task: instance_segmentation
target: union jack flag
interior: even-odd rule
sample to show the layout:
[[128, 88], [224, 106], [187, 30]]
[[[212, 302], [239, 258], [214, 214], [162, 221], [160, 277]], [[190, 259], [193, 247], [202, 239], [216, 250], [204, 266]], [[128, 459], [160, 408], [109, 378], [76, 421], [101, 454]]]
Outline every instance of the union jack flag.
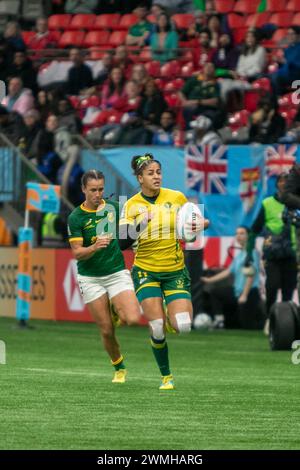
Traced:
[[278, 175], [283, 172], [288, 172], [295, 162], [296, 160], [297, 145], [291, 145], [291, 146], [280, 144], [276, 146], [268, 146], [265, 152], [267, 172], [268, 176]]
[[226, 193], [227, 169], [227, 146], [217, 146], [205, 145], [201, 146], [193, 145], [188, 145], [185, 153], [187, 186], [191, 189], [207, 194]]

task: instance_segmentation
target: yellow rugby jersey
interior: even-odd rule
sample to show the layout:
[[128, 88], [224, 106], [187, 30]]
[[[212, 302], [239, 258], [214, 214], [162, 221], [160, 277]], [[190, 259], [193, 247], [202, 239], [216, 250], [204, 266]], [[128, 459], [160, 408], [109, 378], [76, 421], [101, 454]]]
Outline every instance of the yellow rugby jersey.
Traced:
[[176, 239], [176, 215], [179, 208], [188, 201], [181, 192], [165, 188], [161, 188], [158, 196], [155, 202], [150, 202], [143, 196], [141, 192], [129, 199], [124, 205], [119, 225], [128, 224], [132, 226], [140, 223], [143, 219], [147, 210], [151, 215], [151, 219], [147, 226], [138, 238], [134, 265], [138, 266], [139, 268], [154, 272], [171, 272], [183, 269], [184, 265], [184, 257], [179, 240]]

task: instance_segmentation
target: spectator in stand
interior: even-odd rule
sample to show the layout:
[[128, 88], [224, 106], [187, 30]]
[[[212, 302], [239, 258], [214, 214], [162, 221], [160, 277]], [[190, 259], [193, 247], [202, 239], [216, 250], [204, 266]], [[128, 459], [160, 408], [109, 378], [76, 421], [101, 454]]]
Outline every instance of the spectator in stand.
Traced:
[[44, 123], [48, 117], [51, 111], [51, 103], [45, 90], [40, 90], [37, 95], [35, 106], [35, 107], [39, 112], [41, 121]]
[[207, 18], [205, 12], [203, 12], [199, 10], [197, 10], [194, 15], [195, 17], [195, 21], [189, 26], [187, 30], [183, 32], [180, 36], [180, 40], [183, 41], [189, 41], [198, 39], [203, 30], [206, 30]]
[[67, 0], [66, 4], [65, 5], [65, 12], [67, 13], [74, 14], [83, 13], [90, 14], [95, 13], [95, 11], [98, 5], [98, 0]]
[[36, 33], [30, 40], [28, 45], [28, 49], [38, 51], [36, 50], [41, 50], [49, 48], [55, 48], [57, 43], [56, 39], [52, 32], [48, 31], [48, 25], [47, 18], [40, 17], [36, 21]]
[[24, 132], [24, 123], [22, 117], [16, 112], [9, 112], [4, 106], [0, 105], [0, 133], [5, 135], [14, 145], [18, 145], [19, 141], [21, 137]]
[[276, 95], [282, 95], [285, 91], [288, 86], [295, 80], [299, 79], [300, 73], [300, 26], [293, 26], [288, 29], [287, 37], [289, 46], [284, 50], [284, 55], [281, 61], [281, 65], [278, 71], [277, 71], [270, 76], [274, 93]]
[[125, 92], [124, 88], [125, 82], [125, 78], [121, 69], [117, 67], [114, 67], [111, 72], [108, 79], [105, 83], [103, 87], [102, 93], [101, 108], [104, 109], [115, 108], [119, 100], [125, 97]]
[[146, 84], [143, 96], [139, 107], [137, 111], [145, 126], [149, 126], [153, 129], [153, 125], [156, 126], [160, 124], [161, 115], [167, 108], [167, 104], [164, 99], [162, 94], [158, 88], [153, 78], [149, 78]]
[[176, 126], [176, 122], [174, 113], [170, 110], [167, 110], [162, 113], [160, 121], [160, 126], [154, 131], [152, 141], [152, 145], [174, 146], [174, 144], [177, 131]]
[[22, 80], [24, 88], [30, 89], [33, 93], [35, 95], [37, 91], [37, 83], [36, 79], [37, 75], [36, 70], [34, 69], [32, 61], [27, 57], [26, 52], [21, 51], [15, 52], [13, 62], [7, 70], [7, 74], [8, 78], [13, 77], [20, 77]]
[[83, 54], [81, 50], [77, 48], [73, 48], [70, 50], [69, 59], [73, 62], [73, 66], [69, 69], [67, 82], [66, 85], [66, 90], [69, 95], [79, 95], [84, 89], [89, 88], [93, 85], [93, 78], [91, 69], [88, 65], [84, 63]]
[[12, 62], [15, 51], [26, 51], [26, 46], [22, 38], [20, 25], [16, 21], [12, 21], [7, 23], [5, 30], [3, 34], [2, 42], [4, 47], [4, 51], [7, 57], [8, 63]]
[[188, 79], [179, 93], [182, 102], [184, 118], [187, 126], [194, 116], [202, 114], [210, 118], [215, 126], [217, 117], [220, 110], [220, 89], [215, 77], [215, 66], [211, 63], [207, 63], [204, 67], [202, 75], [196, 75]]
[[240, 55], [238, 61], [236, 71], [238, 76], [246, 79], [250, 81], [254, 81], [256, 79], [264, 72], [266, 65], [267, 58], [265, 48], [259, 45], [257, 34], [255, 31], [248, 31], [246, 37], [244, 45], [242, 47]]
[[177, 52], [178, 44], [178, 35], [176, 31], [172, 30], [172, 28], [169, 17], [164, 13], [163, 13], [158, 17], [156, 31], [151, 35], [150, 44], [152, 51], [152, 58], [159, 61], [163, 63], [173, 59], [177, 57], [178, 51]]
[[215, 14], [214, 14], [210, 16], [209, 15], [207, 22], [207, 27], [209, 30], [211, 34], [210, 46], [213, 48], [217, 48], [218, 46], [220, 37], [222, 33], [221, 23], [219, 15]]
[[216, 76], [226, 78], [236, 78], [236, 73], [235, 71], [238, 59], [239, 53], [237, 49], [233, 46], [231, 38], [229, 34], [223, 33], [220, 37], [218, 47], [214, 53], [212, 59], [216, 69]]
[[[193, 57], [194, 65], [195, 70], [200, 71], [203, 69], [204, 65], [212, 61], [215, 51], [215, 49], [210, 47], [211, 35], [210, 31], [206, 28], [201, 31], [199, 39], [199, 44], [195, 45]], [[200, 43], [200, 47], [198, 47], [199, 45]]]
[[126, 38], [126, 44], [129, 46], [143, 46], [146, 44], [148, 44], [151, 31], [152, 31], [152, 27], [151, 23], [146, 20], [148, 12], [146, 5], [142, 4], [134, 10], [134, 14], [136, 15], [138, 19], [136, 24], [135, 24], [129, 29], [128, 34]]
[[58, 123], [59, 127], [65, 128], [72, 134], [80, 133], [82, 129], [82, 125], [81, 121], [75, 112], [70, 102], [67, 97], [61, 97], [58, 101], [55, 109], [55, 113], [58, 118]]
[[128, 52], [126, 45], [121, 45], [116, 48], [115, 53], [113, 57], [113, 66], [121, 69], [126, 79], [130, 77], [133, 65], [133, 60], [129, 57]]
[[8, 95], [4, 97], [2, 101], [2, 105], [3, 105], [10, 111], [14, 111], [18, 113], [23, 116], [26, 112], [34, 107], [34, 99], [31, 90], [23, 88], [23, 83], [21, 77], [14, 77], [10, 79], [8, 86]]
[[300, 143], [300, 110], [299, 110], [294, 118], [292, 123], [286, 135], [279, 139], [280, 144], [281, 143]]
[[19, 147], [23, 152], [27, 158], [32, 160], [37, 164], [37, 158], [39, 146], [39, 142], [41, 137], [43, 133], [43, 127], [40, 119], [40, 115], [38, 111], [34, 109], [27, 111], [24, 116], [24, 120], [25, 126], [24, 131], [19, 141]]
[[141, 87], [142, 92], [145, 88], [145, 86], [148, 81], [150, 77], [144, 65], [145, 64], [135, 64], [132, 68], [131, 76], [130, 79], [136, 81]]
[[41, 137], [39, 141], [37, 159], [37, 167], [39, 171], [43, 174], [54, 184], [57, 182], [57, 173], [59, 169], [63, 163], [62, 159], [56, 150], [60, 148], [60, 140], [58, 134], [59, 128], [58, 119], [56, 115], [51, 115], [47, 118], [45, 129], [42, 133]]
[[5, 81], [7, 80], [8, 72], [8, 66], [6, 56], [4, 52], [5, 51], [0, 51], [0, 80]]
[[221, 145], [222, 141], [219, 135], [213, 130], [212, 125], [212, 121], [208, 117], [204, 116], [199, 116], [193, 121], [191, 121], [190, 126], [194, 131], [190, 135], [187, 136], [187, 140], [197, 145], [197, 146], [204, 145]]
[[250, 120], [251, 124], [249, 136], [251, 142], [255, 142], [263, 144], [270, 144], [278, 141], [278, 139], [284, 135], [285, 131], [286, 124], [284, 119], [278, 112], [278, 107], [277, 102], [273, 103], [269, 97], [263, 97], [258, 104], [258, 109], [252, 113]]

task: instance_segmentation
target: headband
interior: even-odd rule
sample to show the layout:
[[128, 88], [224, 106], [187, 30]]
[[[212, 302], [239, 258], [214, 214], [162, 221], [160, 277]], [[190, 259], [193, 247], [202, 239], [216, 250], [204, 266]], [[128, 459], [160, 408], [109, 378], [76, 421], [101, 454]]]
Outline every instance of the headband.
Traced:
[[138, 168], [146, 162], [149, 161], [153, 161], [153, 156], [150, 154], [146, 154], [142, 156], [141, 156], [136, 160], [137, 168]]

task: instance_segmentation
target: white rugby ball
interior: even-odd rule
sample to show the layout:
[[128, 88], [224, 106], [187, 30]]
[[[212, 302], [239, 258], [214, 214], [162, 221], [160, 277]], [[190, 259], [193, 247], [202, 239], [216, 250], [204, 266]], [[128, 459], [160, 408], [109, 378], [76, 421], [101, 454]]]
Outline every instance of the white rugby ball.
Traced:
[[199, 233], [202, 224], [203, 229], [203, 223], [201, 224], [201, 220], [203, 222], [203, 216], [198, 206], [191, 202], [187, 202], [177, 211], [176, 228], [177, 236], [178, 238], [187, 242], [191, 242], [196, 239], [197, 233]]
[[206, 313], [200, 313], [194, 318], [193, 323], [193, 325], [196, 330], [203, 330], [211, 328], [213, 323], [212, 320], [212, 318]]

